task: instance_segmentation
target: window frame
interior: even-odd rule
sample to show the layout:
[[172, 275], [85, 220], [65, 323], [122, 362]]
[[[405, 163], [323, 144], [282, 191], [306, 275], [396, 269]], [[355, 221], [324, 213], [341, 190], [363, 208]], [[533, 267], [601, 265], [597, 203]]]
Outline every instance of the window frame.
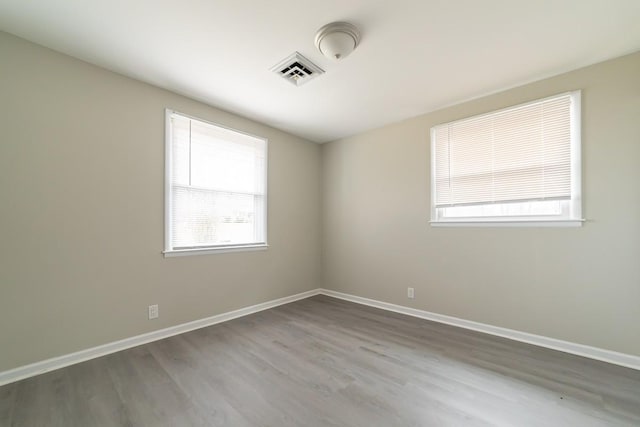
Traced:
[[[259, 136], [187, 114], [166, 107], [165, 112], [165, 143], [164, 186], [164, 249], [162, 253], [167, 257], [228, 253], [265, 250], [269, 247], [268, 242], [268, 163], [269, 142], [267, 138]], [[172, 231], [172, 133], [171, 118], [174, 114], [239, 134], [264, 141], [265, 147], [263, 210], [263, 231], [264, 241], [246, 244], [231, 244], [208, 246], [200, 248], [174, 249], [171, 241]]]
[[[581, 227], [585, 220], [582, 216], [582, 197], [581, 144], [582, 111], [581, 90], [573, 90], [487, 112], [435, 125], [430, 130], [430, 226], [435, 227]], [[507, 111], [524, 107], [567, 95], [571, 97], [570, 112], [570, 129], [571, 135], [570, 146], [571, 196], [568, 201], [568, 215], [491, 216], [477, 217], [439, 218], [436, 203], [436, 157], [435, 134], [437, 127], [489, 116]]]

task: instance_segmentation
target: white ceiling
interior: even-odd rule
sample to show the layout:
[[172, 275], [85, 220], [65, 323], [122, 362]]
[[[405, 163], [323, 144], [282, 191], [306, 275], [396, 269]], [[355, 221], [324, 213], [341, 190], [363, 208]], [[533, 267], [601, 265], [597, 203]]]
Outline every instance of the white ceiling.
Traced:
[[[0, 29], [111, 70], [168, 89], [273, 126], [316, 142], [330, 141], [476, 97], [640, 50], [640, 0], [325, 0], [319, 1], [287, 0], [1, 0], [0, 5]], [[349, 57], [338, 63], [327, 60], [313, 46], [316, 29], [334, 20], [346, 20], [357, 25], [363, 34], [361, 44]], [[294, 51], [299, 51], [327, 72], [302, 87], [295, 87], [268, 70]]]

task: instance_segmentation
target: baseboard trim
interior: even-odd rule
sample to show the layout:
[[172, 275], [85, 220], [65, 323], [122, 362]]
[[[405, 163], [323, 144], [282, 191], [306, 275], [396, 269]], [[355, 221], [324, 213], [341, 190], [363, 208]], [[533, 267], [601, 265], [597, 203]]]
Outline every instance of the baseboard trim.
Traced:
[[489, 334], [552, 349], [638, 370], [640, 370], [640, 357], [528, 333], [481, 323], [385, 302], [326, 289], [319, 288], [228, 312], [139, 335], [61, 356], [48, 359], [2, 372], [0, 372], [0, 386], [92, 359], [151, 342], [234, 319], [320, 294], [389, 311]]
[[580, 344], [495, 326], [412, 308], [348, 294], [326, 289], [320, 289], [320, 294], [352, 302], [424, 319], [459, 327], [506, 338], [564, 352], [634, 369], [640, 371], [640, 357]]
[[0, 372], [0, 386], [88, 360], [176, 335], [216, 324], [258, 312], [303, 299], [319, 294], [321, 289], [315, 289], [309, 291], [273, 300], [205, 318], [189, 322], [139, 335], [61, 356], [48, 359], [2, 372]]

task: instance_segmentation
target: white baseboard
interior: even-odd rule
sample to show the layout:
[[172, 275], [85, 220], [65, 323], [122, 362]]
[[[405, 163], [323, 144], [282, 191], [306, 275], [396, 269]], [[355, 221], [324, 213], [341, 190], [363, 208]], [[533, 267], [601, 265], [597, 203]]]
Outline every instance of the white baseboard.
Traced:
[[223, 322], [320, 294], [411, 316], [503, 337], [535, 345], [635, 369], [640, 371], [640, 357], [570, 342], [476, 322], [375, 300], [326, 289], [315, 289], [309, 291], [270, 301], [190, 322], [128, 338], [23, 366], [0, 373], [0, 386], [57, 369], [165, 338]]
[[489, 334], [556, 350], [638, 370], [640, 370], [640, 357], [575, 343], [500, 327], [490, 325], [426, 311], [384, 302], [326, 289], [320, 289], [320, 293], [324, 295], [407, 315], [446, 324]]
[[130, 348], [147, 343], [216, 324], [292, 302], [310, 297], [320, 293], [319, 288], [309, 291], [269, 301], [255, 305], [197, 320], [113, 342], [61, 356], [48, 359], [6, 371], [0, 373], [0, 386], [47, 372]]

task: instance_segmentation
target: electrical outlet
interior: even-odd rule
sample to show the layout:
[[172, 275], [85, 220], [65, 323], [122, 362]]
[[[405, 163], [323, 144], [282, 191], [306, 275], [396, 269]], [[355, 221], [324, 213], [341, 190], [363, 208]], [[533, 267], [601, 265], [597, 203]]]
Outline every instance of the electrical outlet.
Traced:
[[414, 297], [414, 288], [410, 287], [409, 287], [407, 291], [407, 297], [411, 299], [415, 298]]
[[157, 304], [153, 305], [150, 305], [148, 308], [148, 317], [149, 319], [153, 319], [158, 318], [159, 314], [159, 309]]

